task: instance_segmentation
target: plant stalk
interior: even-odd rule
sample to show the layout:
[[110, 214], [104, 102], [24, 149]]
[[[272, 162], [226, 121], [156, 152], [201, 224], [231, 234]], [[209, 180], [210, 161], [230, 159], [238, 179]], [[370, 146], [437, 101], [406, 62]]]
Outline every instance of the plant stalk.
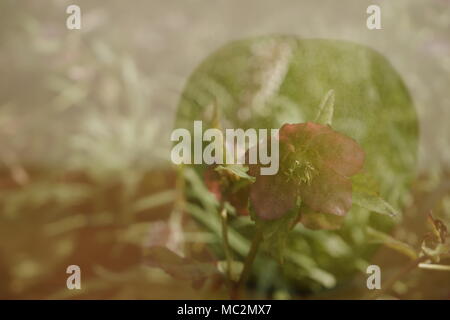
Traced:
[[262, 233], [261, 231], [258, 227], [254, 236], [252, 240], [251, 246], [247, 256], [245, 260], [243, 270], [238, 281], [235, 286], [233, 296], [236, 298], [238, 294], [239, 289], [244, 285], [248, 278], [251, 272], [252, 267], [258, 251], [260, 245], [262, 241]]
[[224, 249], [225, 253], [226, 263], [226, 277], [228, 282], [231, 282], [232, 266], [232, 261], [233, 261], [231, 249], [229, 244], [228, 235], [228, 220], [226, 207], [222, 206], [222, 210], [221, 210], [220, 214], [222, 225], [222, 236]]

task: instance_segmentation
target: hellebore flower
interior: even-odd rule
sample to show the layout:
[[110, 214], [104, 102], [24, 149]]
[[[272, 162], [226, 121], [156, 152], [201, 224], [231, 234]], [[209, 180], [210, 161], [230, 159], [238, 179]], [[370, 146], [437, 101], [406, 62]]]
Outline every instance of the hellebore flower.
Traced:
[[311, 213], [320, 215], [329, 214], [341, 217], [346, 215], [352, 204], [352, 186], [350, 177], [358, 172], [363, 167], [365, 154], [355, 140], [333, 130], [329, 126], [308, 122], [300, 124], [284, 124], [279, 131], [280, 153], [279, 172], [275, 175], [259, 175], [259, 165], [250, 165], [249, 174], [256, 177], [256, 181], [250, 186], [250, 200], [257, 216], [264, 220], [273, 220], [281, 217], [296, 206], [297, 200], [301, 199], [301, 210], [307, 220]]

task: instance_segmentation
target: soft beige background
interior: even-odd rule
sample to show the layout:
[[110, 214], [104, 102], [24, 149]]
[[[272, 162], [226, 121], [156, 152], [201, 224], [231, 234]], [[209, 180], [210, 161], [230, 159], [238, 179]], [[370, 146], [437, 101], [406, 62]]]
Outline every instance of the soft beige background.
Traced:
[[[449, 164], [450, 114], [448, 91], [450, 66], [450, 19], [449, 2], [445, 0], [422, 1], [418, 0], [371, 1], [359, 0], [327, 1], [303, 1], [231, 0], [135, 1], [126, 3], [119, 1], [45, 1], [4, 2], [8, 10], [0, 10], [2, 25], [1, 35], [0, 68], [2, 76], [0, 80], [0, 105], [5, 113], [12, 109], [13, 117], [19, 126], [13, 134], [17, 142], [9, 140], [8, 145], [18, 157], [38, 162], [51, 156], [44, 150], [58, 136], [52, 147], [56, 158], [67, 155], [66, 150], [69, 144], [65, 137], [75, 132], [83, 134], [82, 123], [93, 117], [89, 110], [99, 107], [94, 95], [103, 95], [106, 101], [115, 99], [125, 88], [114, 79], [101, 80], [111, 69], [109, 65], [123, 63], [127, 78], [140, 83], [133, 87], [142, 97], [141, 102], [148, 121], [139, 125], [158, 125], [158, 137], [153, 140], [157, 146], [139, 154], [154, 162], [155, 150], [159, 150], [158, 158], [167, 158], [168, 138], [180, 93], [187, 78], [197, 65], [213, 51], [232, 40], [267, 34], [293, 34], [306, 38], [325, 38], [342, 39], [361, 43], [376, 49], [388, 58], [403, 77], [416, 103], [421, 125], [420, 165], [423, 170], [433, 164]], [[65, 7], [73, 3], [80, 4], [82, 11], [82, 31], [70, 31], [65, 28]], [[367, 30], [366, 25], [366, 8], [371, 4], [380, 4], [382, 11], [382, 30]], [[62, 86], [54, 83], [56, 77], [65, 79], [74, 90], [59, 98]], [[32, 149], [26, 147], [30, 134], [36, 141]], [[98, 84], [102, 85], [100, 89], [93, 88]], [[102, 109], [113, 108], [112, 104]]]

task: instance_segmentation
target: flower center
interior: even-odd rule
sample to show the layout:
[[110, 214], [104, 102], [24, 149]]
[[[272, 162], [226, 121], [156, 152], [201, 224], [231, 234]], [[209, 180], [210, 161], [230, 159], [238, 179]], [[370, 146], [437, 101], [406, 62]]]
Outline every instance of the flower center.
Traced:
[[313, 177], [317, 175], [317, 171], [309, 160], [301, 160], [295, 159], [287, 170], [283, 171], [287, 178], [288, 183], [290, 180], [297, 181], [300, 185], [300, 183], [304, 183], [310, 186], [311, 180], [312, 182]]

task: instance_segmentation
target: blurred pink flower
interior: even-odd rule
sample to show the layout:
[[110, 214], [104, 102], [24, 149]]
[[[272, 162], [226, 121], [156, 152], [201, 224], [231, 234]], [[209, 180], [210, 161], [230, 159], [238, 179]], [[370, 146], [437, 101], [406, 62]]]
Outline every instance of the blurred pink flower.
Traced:
[[256, 182], [250, 186], [250, 199], [256, 214], [261, 219], [270, 220], [282, 217], [286, 212], [295, 207], [297, 200], [299, 196], [303, 207], [307, 211], [344, 216], [352, 206], [352, 187], [350, 177], [358, 172], [362, 168], [365, 156], [363, 151], [356, 141], [331, 129], [331, 127], [310, 122], [300, 124], [284, 124], [279, 131], [280, 153], [280, 169], [276, 175], [259, 175], [259, 165], [251, 165], [249, 174], [256, 177]]

